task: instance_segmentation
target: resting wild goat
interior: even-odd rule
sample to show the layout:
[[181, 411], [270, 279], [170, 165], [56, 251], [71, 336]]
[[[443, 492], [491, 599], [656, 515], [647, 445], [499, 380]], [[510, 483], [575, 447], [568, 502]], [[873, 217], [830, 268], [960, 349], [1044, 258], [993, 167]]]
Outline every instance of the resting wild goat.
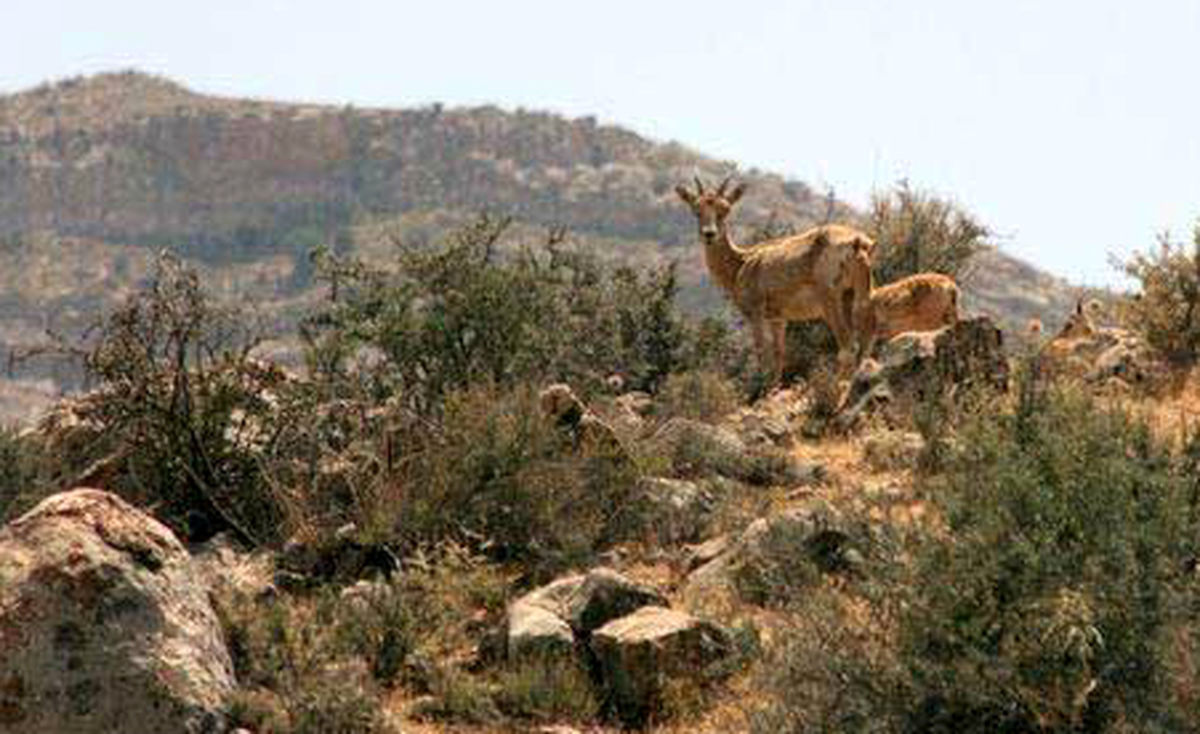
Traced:
[[929, 331], [956, 324], [958, 317], [958, 289], [953, 279], [945, 275], [934, 273], [924, 273], [910, 276], [885, 286], [871, 289], [871, 311], [872, 333], [876, 338], [886, 340], [900, 333], [908, 331]]
[[[857, 345], [853, 359], [861, 358], [870, 340], [868, 331], [869, 309], [870, 258], [875, 242], [867, 235], [850, 227], [833, 224], [816, 227], [799, 234], [767, 241], [752, 247], [741, 247], [733, 242], [728, 225], [728, 216], [747, 188], [742, 183], [727, 192], [728, 178], [714, 191], [708, 191], [697, 177], [695, 192], [681, 185], [675, 191], [695, 214], [708, 270], [749, 323], [762, 366], [772, 369], [775, 382], [781, 382], [785, 353], [785, 329], [788, 321], [822, 320], [831, 328], [839, 347], [839, 362]], [[768, 352], [767, 337], [771, 339], [773, 355]]]

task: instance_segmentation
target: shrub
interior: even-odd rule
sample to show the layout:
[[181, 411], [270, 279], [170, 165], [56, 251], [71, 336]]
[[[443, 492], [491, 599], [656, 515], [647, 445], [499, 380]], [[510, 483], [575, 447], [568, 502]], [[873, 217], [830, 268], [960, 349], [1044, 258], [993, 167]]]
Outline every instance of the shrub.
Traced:
[[541, 721], [588, 723], [596, 719], [601, 710], [588, 673], [578, 661], [550, 657], [543, 659], [528, 659], [513, 663], [499, 672], [496, 702], [502, 712], [511, 717]]
[[415, 713], [422, 717], [443, 721], [482, 725], [496, 722], [503, 717], [492, 696], [492, 691], [486, 682], [452, 667], [438, 667], [431, 688], [431, 697], [420, 704]]
[[676, 417], [712, 422], [734, 411], [741, 403], [738, 389], [731, 381], [719, 374], [708, 370], [693, 370], [670, 375], [660, 391], [655, 409], [657, 417], [664, 420]]
[[398, 480], [401, 484], [395, 525], [403, 547], [418, 548], [453, 539], [483, 552], [495, 560], [520, 562], [536, 580], [545, 580], [571, 567], [590, 565], [596, 553], [615, 537], [611, 526], [636, 485], [637, 468], [623, 456], [592, 455], [574, 448], [571, 437], [543, 415], [534, 389], [525, 386], [506, 391], [490, 387], [480, 386], [448, 395], [440, 424], [415, 423], [401, 439], [410, 451]]
[[[965, 716], [992, 728], [1022, 722], [1065, 729], [1082, 723], [1099, 730], [1121, 720], [1151, 722], [1167, 714], [1164, 698], [1164, 647], [1170, 627], [1183, 621], [1177, 617], [1183, 564], [1191, 552], [1186, 489], [1171, 471], [1168, 455], [1151, 440], [1147, 428], [1116, 412], [1099, 411], [1084, 397], [1052, 394], [1038, 412], [1019, 412], [997, 424], [976, 426], [964, 440], [965, 450], [939, 493], [953, 543], [932, 541], [923, 548], [916, 583], [920, 595], [906, 624], [905, 647], [914, 677], [932, 708], [917, 714], [930, 725]], [[969, 661], [987, 659], [992, 663], [980, 667]]]
[[747, 702], [746, 707], [751, 730], [757, 734], [787, 734], [805, 732], [859, 732], [885, 734], [906, 730], [903, 712], [907, 701], [914, 695], [905, 671], [896, 654], [894, 616], [876, 612], [866, 620], [860, 606], [819, 587], [792, 604], [789, 624], [777, 633], [777, 641], [769, 648], [753, 675], [758, 688], [766, 693], [765, 700]]
[[953, 203], [912, 188], [907, 181], [902, 181], [890, 193], [872, 196], [868, 233], [877, 241], [873, 264], [873, 273], [877, 285], [884, 285], [916, 273], [935, 272], [961, 279], [969, 275], [972, 258], [985, 248], [990, 232], [971, 215]]
[[1160, 235], [1157, 249], [1144, 253], [1137, 253], [1120, 266], [1126, 275], [1136, 281], [1140, 288], [1139, 294], [1119, 302], [1119, 313], [1121, 321], [1145, 337], [1148, 344], [1162, 352], [1170, 360], [1178, 364], [1193, 364], [1200, 353], [1200, 224], [1193, 231], [1193, 243], [1190, 253], [1184, 245], [1172, 242], [1167, 233]]
[[1078, 394], [1030, 391], [1027, 403], [1006, 414], [982, 416], [969, 421], [940, 478], [924, 477], [943, 523], [918, 535], [907, 545], [912, 565], [893, 565], [874, 590], [861, 595], [854, 618], [814, 615], [776, 651], [768, 683], [775, 693], [760, 730], [1050, 731], [1181, 730], [1194, 712], [1181, 708], [1196, 680], [1186, 664], [1194, 633], [1189, 611], [1195, 600], [1188, 571], [1195, 557], [1193, 489], [1170, 455], [1152, 439], [1146, 427], [1119, 412], [1105, 411]]
[[357, 261], [319, 254], [318, 275], [329, 287], [329, 302], [302, 325], [313, 364], [323, 373], [337, 373], [350, 355], [367, 346], [383, 356], [377, 375], [383, 390], [398, 392], [406, 402], [424, 414], [436, 410], [445, 394], [483, 381], [503, 387], [530, 381], [567, 381], [588, 391], [614, 372], [624, 375], [630, 388], [653, 390], [695, 350], [689, 347], [690, 332], [673, 307], [677, 286], [673, 265], [640, 276], [629, 268], [605, 269], [593, 258], [564, 246], [565, 233], [556, 230], [540, 249], [526, 248], [502, 254], [502, 240], [511, 220], [485, 216], [450, 235], [435, 249], [403, 249], [390, 270], [372, 269]]
[[257, 462], [258, 450], [269, 439], [273, 392], [283, 380], [282, 371], [248, 358], [256, 339], [244, 314], [215, 305], [193, 271], [168, 254], [160, 255], [147, 283], [116, 310], [100, 318], [87, 334], [81, 346], [67, 349], [82, 356], [86, 373], [99, 386], [83, 400], [88, 420], [95, 427], [96, 441], [86, 447], [87, 456], [55, 457], [66, 464], [85, 466], [101, 459], [115, 468], [108, 487], [138, 504], [155, 507], [158, 516], [184, 537], [200, 540], [223, 529], [232, 529], [247, 543], [258, 544], [277, 539], [280, 511], [275, 498], [263, 482]]
[[340, 602], [335, 628], [336, 637], [342, 647], [367, 662], [376, 681], [384, 685], [403, 682], [423, 691], [432, 684], [425, 661], [442, 659], [480, 644], [478, 614], [491, 623], [497, 621], [504, 610], [507, 597], [507, 581], [494, 566], [456, 546], [443, 546], [434, 553], [414, 553], [407, 561], [405, 574], [387, 583], [368, 583], [352, 589], [354, 593]]
[[255, 602], [242, 597], [218, 598], [217, 611], [223, 622], [241, 690], [236, 693], [230, 711], [235, 724], [274, 734], [315, 734], [334, 731], [350, 734], [386, 734], [393, 730], [381, 708], [381, 701], [366, 673], [338, 643], [335, 635], [338, 605], [334, 596], [329, 593], [309, 605], [282, 597], [266, 602]]

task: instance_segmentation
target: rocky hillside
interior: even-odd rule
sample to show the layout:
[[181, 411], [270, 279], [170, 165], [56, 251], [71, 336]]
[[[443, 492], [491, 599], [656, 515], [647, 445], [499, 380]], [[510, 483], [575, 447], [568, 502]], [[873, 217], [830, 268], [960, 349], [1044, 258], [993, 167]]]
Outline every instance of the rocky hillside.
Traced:
[[[650, 141], [622, 128], [528, 111], [507, 112], [496, 108], [385, 110], [227, 99], [197, 94], [167, 80], [131, 71], [63, 81], [0, 98], [0, 361], [16, 348], [36, 342], [47, 328], [70, 333], [92, 314], [120, 299], [144, 272], [148, 259], [160, 248], [171, 248], [201, 267], [215, 292], [254, 299], [277, 329], [302, 307], [309, 285], [306, 252], [321, 242], [354, 249], [356, 228], [388, 220], [412, 237], [485, 209], [510, 213], [530, 227], [566, 224], [583, 245], [635, 263], [675, 257], [681, 264], [684, 305], [707, 310], [720, 303], [693, 246], [693, 224], [672, 193], [673, 184], [697, 172], [713, 178], [734, 169], [734, 164], [710, 159], [676, 144]], [[975, 303], [1002, 316], [1053, 318], [1066, 308], [1061, 283], [998, 254], [975, 289]], [[828, 216], [828, 204], [806, 184], [748, 170], [752, 191], [738, 215], [747, 229], [770, 219], [803, 226]], [[63, 368], [44, 365], [0, 380], [0, 416], [25, 413], [47, 393], [72, 376]], [[835, 216], [854, 216], [839, 204]]]

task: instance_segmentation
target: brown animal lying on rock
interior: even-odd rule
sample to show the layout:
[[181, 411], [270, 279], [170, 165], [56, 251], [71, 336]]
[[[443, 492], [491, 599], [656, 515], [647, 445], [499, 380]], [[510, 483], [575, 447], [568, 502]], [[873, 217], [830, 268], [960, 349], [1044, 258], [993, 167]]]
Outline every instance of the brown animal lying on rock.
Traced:
[[911, 331], [931, 331], [956, 324], [958, 320], [958, 288], [953, 279], [945, 275], [934, 273], [923, 273], [907, 277], [886, 286], [871, 290], [871, 319], [873, 335], [878, 339], [887, 340], [901, 333]]
[[1080, 378], [1089, 383], [1110, 383], [1112, 387], [1120, 388], [1138, 384], [1149, 387], [1161, 384], [1168, 371], [1161, 355], [1154, 350], [1136, 333], [1121, 328], [1097, 326], [1092, 317], [1092, 313], [1100, 313], [1104, 307], [1097, 301], [1084, 302], [1080, 300], [1060, 331], [1042, 346], [1039, 354], [1042, 367], [1049, 375]]

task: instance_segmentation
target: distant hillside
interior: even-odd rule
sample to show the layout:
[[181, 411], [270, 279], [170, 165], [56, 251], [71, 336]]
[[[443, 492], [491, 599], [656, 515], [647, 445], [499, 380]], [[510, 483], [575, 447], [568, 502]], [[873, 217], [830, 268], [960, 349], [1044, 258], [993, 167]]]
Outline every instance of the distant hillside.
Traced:
[[[0, 360], [12, 347], [33, 342], [47, 327], [68, 330], [121, 298], [136, 284], [154, 250], [170, 248], [197, 263], [213, 289], [229, 297], [253, 297], [282, 323], [309, 297], [305, 253], [322, 242], [353, 250], [356, 229], [386, 220], [415, 233], [467, 218], [484, 208], [512, 214], [529, 227], [567, 224], [583, 245], [635, 263], [673, 257], [681, 263], [684, 307], [703, 310], [721, 302], [707, 281], [695, 242], [694, 224], [671, 190], [697, 172], [714, 179], [736, 168], [675, 144], [652, 142], [622, 128], [547, 114], [494, 108], [385, 110], [227, 99], [196, 94], [170, 81], [130, 71], [59, 82], [0, 98]], [[974, 303], [1013, 317], [1052, 316], [1063, 309], [1062, 283], [997, 253], [974, 287]], [[827, 216], [827, 202], [807, 185], [756, 171], [742, 171], [752, 190], [739, 211], [738, 224], [746, 229], [773, 216], [800, 228]], [[0, 419], [15, 383], [0, 389]], [[854, 212], [839, 204], [834, 215], [851, 218]], [[38, 381], [31, 389], [44, 394], [47, 383]]]

